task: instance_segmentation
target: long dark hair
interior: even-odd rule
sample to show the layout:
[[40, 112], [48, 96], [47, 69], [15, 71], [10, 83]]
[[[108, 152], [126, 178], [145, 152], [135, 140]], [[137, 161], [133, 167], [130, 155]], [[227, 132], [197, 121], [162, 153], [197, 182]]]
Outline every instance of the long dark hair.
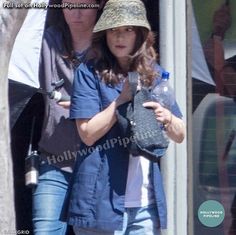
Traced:
[[137, 36], [135, 44], [134, 53], [130, 57], [130, 63], [128, 71], [122, 71], [116, 59], [109, 49], [107, 45], [106, 39], [106, 35], [105, 31], [99, 32], [94, 34], [92, 42], [91, 49], [88, 55], [88, 59], [95, 59], [95, 68], [97, 72], [105, 83], [108, 84], [114, 85], [120, 82], [121, 76], [120, 75], [128, 72], [135, 71], [139, 72], [140, 76], [141, 83], [145, 86], [150, 86], [157, 75], [157, 74], [154, 68], [155, 62], [156, 64], [157, 55], [153, 47], [155, 40], [154, 34], [146, 29], [142, 27], [135, 27], [136, 34]]

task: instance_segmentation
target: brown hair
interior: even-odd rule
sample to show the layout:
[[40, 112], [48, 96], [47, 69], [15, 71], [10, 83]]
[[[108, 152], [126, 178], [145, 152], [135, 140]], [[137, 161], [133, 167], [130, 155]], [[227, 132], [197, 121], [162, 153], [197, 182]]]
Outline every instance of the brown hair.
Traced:
[[100, 76], [103, 81], [107, 84], [115, 85], [115, 84], [119, 83], [122, 76], [121, 75], [129, 72], [136, 71], [140, 74], [140, 78], [142, 85], [146, 86], [150, 86], [157, 75], [157, 73], [154, 68], [156, 61], [157, 55], [153, 47], [155, 41], [153, 33], [142, 27], [135, 27], [137, 37], [136, 40], [134, 52], [130, 57], [130, 65], [128, 71], [124, 71], [120, 68], [116, 59], [110, 51], [107, 45], [106, 40], [105, 31], [99, 32], [94, 34], [92, 42], [91, 50], [88, 54], [88, 58], [91, 59], [91, 58], [95, 59], [95, 69]]

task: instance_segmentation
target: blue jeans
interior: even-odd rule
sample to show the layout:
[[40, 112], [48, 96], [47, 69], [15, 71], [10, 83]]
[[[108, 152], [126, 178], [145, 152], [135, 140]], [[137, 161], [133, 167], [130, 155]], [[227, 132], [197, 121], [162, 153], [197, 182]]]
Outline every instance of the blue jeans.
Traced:
[[66, 233], [67, 225], [65, 222], [60, 221], [60, 218], [64, 204], [65, 197], [67, 192], [69, 182], [71, 177], [71, 173], [65, 172], [51, 165], [46, 164], [41, 164], [40, 168], [38, 185], [33, 193], [33, 227], [35, 235], [63, 235]]
[[[160, 231], [159, 220], [157, 214], [157, 209], [155, 203], [154, 205], [150, 205], [145, 207], [133, 208], [126, 208], [124, 215], [123, 226], [123, 230], [121, 231], [107, 232], [94, 229], [90, 229], [80, 228], [74, 226], [74, 231], [76, 235], [160, 235]], [[104, 213], [106, 213], [105, 210]]]

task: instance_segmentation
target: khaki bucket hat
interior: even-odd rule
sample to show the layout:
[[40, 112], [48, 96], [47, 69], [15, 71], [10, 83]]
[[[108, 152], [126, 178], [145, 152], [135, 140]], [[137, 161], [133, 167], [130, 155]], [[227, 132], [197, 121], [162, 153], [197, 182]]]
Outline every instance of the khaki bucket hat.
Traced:
[[126, 26], [138, 26], [143, 27], [149, 30], [151, 30], [151, 28], [147, 19], [145, 6], [141, 0], [109, 0], [106, 4], [103, 10], [103, 12], [95, 26], [93, 30], [94, 33], [98, 32], [117, 27]]

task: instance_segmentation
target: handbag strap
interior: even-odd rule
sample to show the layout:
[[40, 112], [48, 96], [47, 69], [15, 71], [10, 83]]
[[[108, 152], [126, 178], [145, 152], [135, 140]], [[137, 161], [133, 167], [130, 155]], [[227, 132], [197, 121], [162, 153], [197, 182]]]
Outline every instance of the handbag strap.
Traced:
[[134, 97], [137, 91], [138, 81], [139, 77], [139, 73], [137, 72], [128, 72], [128, 80], [129, 82], [132, 95], [132, 97]]

